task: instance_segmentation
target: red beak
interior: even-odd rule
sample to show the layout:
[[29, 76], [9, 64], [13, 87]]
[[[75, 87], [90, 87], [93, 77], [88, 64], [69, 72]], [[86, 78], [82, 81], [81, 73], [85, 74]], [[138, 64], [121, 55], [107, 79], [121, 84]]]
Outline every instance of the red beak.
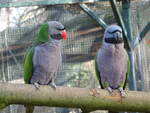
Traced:
[[67, 34], [65, 30], [61, 32], [61, 36], [65, 41], [67, 38]]

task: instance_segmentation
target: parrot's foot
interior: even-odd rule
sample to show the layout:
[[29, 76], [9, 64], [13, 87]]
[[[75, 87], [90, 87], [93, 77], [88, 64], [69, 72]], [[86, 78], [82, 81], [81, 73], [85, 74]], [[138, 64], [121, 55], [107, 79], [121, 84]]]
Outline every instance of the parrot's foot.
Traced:
[[51, 88], [55, 90], [56, 90], [56, 84], [54, 83], [50, 83]]
[[110, 94], [111, 96], [115, 96], [115, 95], [111, 87], [107, 87], [106, 89]]
[[38, 90], [40, 87], [41, 86], [37, 83], [33, 83], [34, 87]]
[[126, 94], [123, 89], [124, 88], [120, 88], [117, 90], [119, 90], [121, 97], [123, 97], [124, 98]]

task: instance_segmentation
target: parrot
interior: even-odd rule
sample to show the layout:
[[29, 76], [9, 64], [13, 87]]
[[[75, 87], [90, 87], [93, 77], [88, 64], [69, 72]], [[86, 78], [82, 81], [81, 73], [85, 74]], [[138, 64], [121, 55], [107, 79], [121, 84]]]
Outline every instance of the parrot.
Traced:
[[105, 30], [103, 37], [103, 42], [101, 47], [98, 51], [95, 60], [95, 67], [96, 75], [98, 79], [100, 85], [102, 89], [106, 89], [112, 96], [113, 94], [113, 90], [117, 89], [118, 90], [119, 90], [121, 97], [125, 97], [125, 92], [124, 92], [127, 81], [129, 70], [130, 72], [130, 63], [127, 52], [126, 51], [124, 47], [124, 42], [123, 38], [122, 29], [120, 26], [116, 25], [109, 25]]
[[[62, 58], [61, 57], [61, 41], [62, 39], [65, 40], [67, 39], [67, 34], [65, 28], [63, 24], [57, 21], [49, 21], [46, 23], [42, 24], [38, 33], [35, 42], [32, 47], [28, 49], [24, 57], [23, 66], [23, 74], [24, 80], [26, 84], [33, 84], [37, 90], [38, 88], [39, 90], [40, 85], [49, 85], [53, 88], [56, 89], [56, 85], [54, 81], [57, 75], [58, 70], [61, 65]], [[33, 106], [28, 106], [27, 104], [26, 109], [26, 113], [32, 113], [34, 108]]]

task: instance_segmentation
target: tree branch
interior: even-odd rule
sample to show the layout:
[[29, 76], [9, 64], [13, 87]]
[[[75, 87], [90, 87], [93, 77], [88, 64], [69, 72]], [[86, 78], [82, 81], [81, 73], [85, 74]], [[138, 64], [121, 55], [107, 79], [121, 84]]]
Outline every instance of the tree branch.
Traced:
[[108, 92], [106, 90], [96, 89], [79, 88], [59, 87], [55, 90], [51, 88], [49, 87], [51, 86], [40, 86], [40, 88], [38, 91], [33, 85], [21, 84], [1, 83], [0, 84], [0, 102], [8, 104], [8, 105], [13, 104], [31, 105], [36, 106], [47, 106], [64, 107], [79, 108], [83, 109], [96, 110], [125, 111], [150, 111], [150, 94], [149, 92], [145, 92], [127, 91], [126, 97], [125, 98], [121, 98], [118, 92], [116, 91], [115, 90], [116, 96], [110, 96]]

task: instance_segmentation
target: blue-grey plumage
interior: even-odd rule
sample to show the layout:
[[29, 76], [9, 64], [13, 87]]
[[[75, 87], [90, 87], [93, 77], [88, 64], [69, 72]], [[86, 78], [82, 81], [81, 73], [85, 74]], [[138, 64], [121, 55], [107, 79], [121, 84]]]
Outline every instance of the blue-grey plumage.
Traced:
[[105, 30], [103, 42], [102, 46], [99, 50], [97, 54], [96, 60], [97, 66], [97, 68], [99, 72], [100, 83], [102, 88], [106, 88], [109, 92], [112, 92], [114, 88], [115, 89], [119, 89], [119, 92], [120, 90], [122, 96], [124, 96], [123, 88], [125, 84], [125, 82], [127, 78], [126, 73], [127, 75], [128, 69], [128, 56], [126, 51], [124, 47], [124, 44], [122, 35], [122, 31], [121, 27], [120, 27], [116, 25], [111, 25]]
[[[53, 87], [51, 88], [56, 88], [56, 86], [54, 82], [55, 79], [58, 71], [61, 64], [62, 59], [61, 54], [61, 39], [66, 39], [66, 34], [65, 27], [60, 23], [56, 21], [51, 21], [49, 22], [48, 23], [48, 29], [45, 29], [41, 28], [41, 30], [39, 34], [39, 36], [37, 40], [37, 45], [34, 49], [34, 52], [32, 60], [33, 64], [33, 72], [30, 81], [30, 83], [35, 85], [36, 88], [39, 88], [39, 85], [47, 85], [49, 84]], [[47, 28], [46, 26], [45, 28]]]
[[[25, 83], [30, 84], [34, 84], [34, 86], [38, 89], [39, 89], [39, 85], [48, 85], [50, 84], [52, 88], [56, 89], [56, 85], [55, 85], [54, 81], [57, 75], [57, 73], [61, 64], [62, 59], [61, 54], [61, 40], [64, 39], [64, 41], [67, 37], [66, 33], [65, 28], [60, 22], [54, 21], [50, 21], [50, 22], [43, 24], [40, 29], [36, 38], [34, 46], [29, 49], [26, 53], [25, 57], [24, 58], [24, 77]], [[26, 113], [33, 113], [34, 107], [35, 106], [27, 105], [26, 106]]]
[[50, 39], [49, 41], [36, 47], [35, 48], [33, 58], [33, 62], [34, 70], [31, 80], [32, 85], [33, 83], [37, 83], [43, 85], [47, 85], [51, 83], [54, 83], [55, 77], [56, 79], [57, 72], [60, 66], [61, 62], [61, 44], [60, 40], [58, 40]]

